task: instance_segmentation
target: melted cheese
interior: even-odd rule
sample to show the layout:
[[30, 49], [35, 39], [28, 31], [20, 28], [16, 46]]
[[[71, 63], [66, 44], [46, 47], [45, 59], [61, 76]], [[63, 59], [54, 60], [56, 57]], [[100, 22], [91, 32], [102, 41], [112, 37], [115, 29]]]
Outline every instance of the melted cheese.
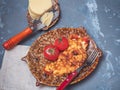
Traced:
[[69, 47], [67, 49], [60, 53], [60, 54], [57, 61], [53, 62], [50, 62], [52, 63], [46, 65], [45, 70], [45, 71], [50, 72], [51, 72], [56, 75], [62, 75], [67, 73], [67, 74], [72, 72], [81, 66], [82, 66], [85, 61], [87, 57], [87, 54], [86, 49], [88, 45], [88, 44], [82, 42], [85, 42], [81, 40], [84, 40], [80, 37], [76, 39], [72, 39], [71, 36], [68, 38], [69, 43]]

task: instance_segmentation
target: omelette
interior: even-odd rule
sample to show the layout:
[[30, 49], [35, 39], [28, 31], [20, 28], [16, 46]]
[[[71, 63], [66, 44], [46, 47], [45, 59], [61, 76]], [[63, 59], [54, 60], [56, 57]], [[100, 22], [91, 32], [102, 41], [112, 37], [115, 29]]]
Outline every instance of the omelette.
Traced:
[[60, 53], [59, 57], [58, 58], [55, 62], [51, 62], [51, 63], [46, 65], [45, 67], [45, 71], [52, 73], [55, 75], [61, 75], [70, 73], [74, 71], [81, 66], [82, 66], [85, 61], [87, 57], [87, 51], [86, 53], [87, 49], [88, 43], [85, 42], [82, 37], [79, 36], [75, 34], [71, 34], [68, 38], [69, 46], [67, 49]]

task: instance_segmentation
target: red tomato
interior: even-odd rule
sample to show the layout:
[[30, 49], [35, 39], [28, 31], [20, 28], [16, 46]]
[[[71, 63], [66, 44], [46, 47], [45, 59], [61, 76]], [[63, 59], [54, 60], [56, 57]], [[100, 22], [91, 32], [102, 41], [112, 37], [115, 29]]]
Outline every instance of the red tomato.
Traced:
[[66, 37], [62, 37], [57, 39], [56, 39], [54, 43], [55, 46], [58, 47], [59, 50], [62, 51], [66, 49], [67, 47], [68, 49], [69, 44], [67, 38]]
[[53, 72], [49, 71], [45, 70], [45, 69], [44, 67], [44, 72], [48, 75], [49, 75]]
[[45, 47], [44, 50], [44, 57], [49, 60], [54, 61], [58, 58], [59, 54], [59, 51], [57, 47], [53, 45], [49, 45]]
[[89, 41], [89, 39], [86, 35], [84, 38], [83, 36], [83, 41], [86, 43], [90, 42]]

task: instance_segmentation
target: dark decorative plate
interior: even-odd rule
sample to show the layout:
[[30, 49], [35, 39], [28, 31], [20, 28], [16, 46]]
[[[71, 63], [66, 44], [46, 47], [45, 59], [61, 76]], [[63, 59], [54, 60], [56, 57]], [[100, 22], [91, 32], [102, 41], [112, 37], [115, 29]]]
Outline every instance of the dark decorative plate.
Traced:
[[[67, 37], [71, 34], [77, 34], [82, 37], [87, 36], [91, 39], [90, 40], [87, 52], [88, 52], [88, 54], [95, 48], [101, 52], [101, 56], [102, 54], [101, 50], [97, 47], [97, 46], [93, 40], [86, 32], [86, 30], [82, 27], [78, 28], [61, 28], [54, 30], [49, 31], [46, 33], [42, 35], [33, 43], [28, 52], [25, 58], [26, 61], [31, 72], [36, 79], [37, 83], [36, 83], [37, 85], [42, 84], [48, 85], [51, 86], [59, 86], [62, 81], [66, 78], [68, 74], [60, 76], [48, 75], [45, 73], [44, 68], [46, 64], [50, 62], [51, 61], [46, 60], [43, 55], [43, 48], [47, 45], [54, 42], [55, 39], [61, 36], [63, 36]], [[91, 66], [89, 66], [85, 67], [80, 73], [71, 83], [72, 84], [76, 83], [82, 80], [88, 76], [88, 75], [92, 73], [97, 66], [99, 62], [99, 56]]]

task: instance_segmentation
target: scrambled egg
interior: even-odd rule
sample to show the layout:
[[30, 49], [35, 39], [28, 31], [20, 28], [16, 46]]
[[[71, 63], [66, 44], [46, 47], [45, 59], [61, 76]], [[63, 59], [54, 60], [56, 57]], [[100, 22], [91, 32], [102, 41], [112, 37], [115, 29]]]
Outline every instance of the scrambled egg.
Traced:
[[67, 49], [60, 53], [60, 54], [58, 58], [59, 59], [54, 62], [50, 62], [52, 63], [46, 65], [45, 67], [45, 71], [52, 73], [55, 75], [59, 75], [57, 76], [70, 73], [74, 71], [78, 68], [82, 66], [85, 61], [87, 57], [87, 54], [86, 49], [88, 45], [88, 43], [84, 42], [82, 38], [83, 37], [80, 37], [74, 34], [73, 34], [68, 37], [69, 47]]

